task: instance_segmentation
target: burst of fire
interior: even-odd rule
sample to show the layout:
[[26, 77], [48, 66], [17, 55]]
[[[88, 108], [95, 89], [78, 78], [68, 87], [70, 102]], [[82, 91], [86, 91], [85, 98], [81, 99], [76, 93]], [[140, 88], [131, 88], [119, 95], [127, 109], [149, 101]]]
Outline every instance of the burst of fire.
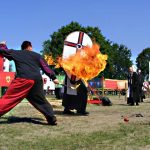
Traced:
[[55, 63], [51, 55], [44, 55], [44, 58], [48, 64], [49, 65], [56, 65], [56, 61]]
[[[81, 49], [77, 50], [77, 53], [68, 57], [69, 58], [62, 59], [64, 58], [59, 58], [55, 64], [57, 67], [61, 66], [65, 71], [70, 73], [71, 74], [76, 76], [80, 79], [87, 81], [97, 76], [100, 72], [104, 70], [106, 66], [107, 55], [104, 55], [100, 52], [99, 47], [100, 49], [99, 45], [95, 44], [94, 43], [92, 47], [84, 47]], [[54, 64], [54, 61], [51, 59], [53, 58], [49, 56], [49, 60], [47, 55], [47, 60], [48, 64]]]

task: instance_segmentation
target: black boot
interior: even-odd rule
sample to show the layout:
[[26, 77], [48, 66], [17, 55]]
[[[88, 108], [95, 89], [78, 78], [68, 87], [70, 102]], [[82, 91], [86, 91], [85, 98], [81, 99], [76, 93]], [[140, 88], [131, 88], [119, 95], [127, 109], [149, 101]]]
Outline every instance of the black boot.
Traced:
[[74, 112], [73, 112], [68, 109], [64, 109], [63, 114], [72, 115], [74, 115]]
[[55, 116], [49, 117], [50, 116], [46, 117], [46, 118], [48, 125], [57, 125], [57, 120]]
[[77, 111], [77, 114], [80, 115], [86, 116], [89, 115], [89, 112], [85, 111]]

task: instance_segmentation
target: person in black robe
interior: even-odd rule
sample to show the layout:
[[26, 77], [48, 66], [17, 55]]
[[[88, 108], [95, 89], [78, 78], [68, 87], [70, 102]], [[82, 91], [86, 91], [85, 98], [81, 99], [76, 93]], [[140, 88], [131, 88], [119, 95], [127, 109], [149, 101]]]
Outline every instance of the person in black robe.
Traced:
[[144, 93], [142, 87], [143, 89], [143, 85], [144, 79], [140, 69], [139, 68], [137, 73], [138, 75], [138, 81], [139, 85], [138, 83], [139, 87], [139, 95], [140, 97], [139, 102], [143, 102]]
[[134, 105], [136, 102], [136, 105], [139, 105], [139, 94], [138, 90], [139, 92], [138, 83], [138, 76], [136, 72], [134, 72], [132, 67], [129, 68], [129, 73], [127, 77], [128, 79], [128, 95], [127, 104], [132, 105]]
[[[87, 115], [90, 113], [86, 111], [87, 102], [88, 94], [87, 96], [88, 91], [87, 88], [84, 83], [80, 80], [76, 81], [78, 82], [71, 83], [71, 81], [68, 77], [67, 74], [64, 81], [64, 84], [67, 86], [64, 86], [63, 97], [62, 104], [64, 107], [63, 115], [64, 114], [74, 114], [74, 112], [70, 110], [76, 110], [78, 115]], [[70, 87], [74, 87], [77, 86], [78, 84], [78, 87], [73, 89]]]

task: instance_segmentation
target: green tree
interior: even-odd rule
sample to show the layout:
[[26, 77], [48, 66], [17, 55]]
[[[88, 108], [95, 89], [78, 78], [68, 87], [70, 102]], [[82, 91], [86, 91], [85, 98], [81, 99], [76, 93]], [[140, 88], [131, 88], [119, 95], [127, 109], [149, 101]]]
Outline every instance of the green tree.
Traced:
[[140, 69], [141, 69], [142, 72], [144, 77], [147, 78], [148, 78], [149, 73], [149, 69], [150, 55], [150, 48], [147, 48], [145, 49], [140, 53], [136, 59], [137, 68]]
[[111, 75], [111, 78], [116, 79], [126, 79], [129, 66], [133, 65], [132, 64], [131, 59], [130, 61], [131, 56], [131, 52], [127, 47], [123, 45], [119, 45], [115, 43], [116, 44], [111, 45], [113, 46], [111, 47], [113, 52], [111, 52], [111, 73], [110, 71]]
[[94, 42], [98, 43], [100, 46], [100, 50], [102, 54], [107, 54], [108, 56], [107, 64], [106, 69], [98, 76], [100, 77], [104, 75], [105, 78], [110, 78], [125, 79], [125, 73], [127, 72], [127, 68], [133, 63], [130, 60], [131, 54], [130, 50], [126, 49], [128, 48], [122, 45], [112, 44], [112, 42], [108, 40], [102, 35], [101, 30], [97, 27], [90, 27], [92, 26], [82, 27], [79, 23], [75, 22], [71, 22], [71, 23], [65, 26], [63, 26], [51, 35], [49, 40], [44, 41], [43, 46], [43, 54], [52, 54], [52, 55], [55, 60], [57, 56], [61, 56], [62, 54], [64, 42], [65, 38], [72, 32], [77, 31], [81, 31], [86, 33], [92, 40]]

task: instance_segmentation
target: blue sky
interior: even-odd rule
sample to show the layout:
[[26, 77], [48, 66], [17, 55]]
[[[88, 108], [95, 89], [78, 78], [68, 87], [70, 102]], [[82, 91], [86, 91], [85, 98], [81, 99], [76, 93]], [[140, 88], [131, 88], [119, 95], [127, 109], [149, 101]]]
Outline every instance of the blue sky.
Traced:
[[19, 49], [22, 41], [27, 40], [31, 41], [36, 52], [38, 52], [42, 49], [42, 45], [43, 41], [48, 40], [51, 34], [56, 31], [63, 26], [67, 25], [72, 21], [76, 21], [81, 25], [86, 27], [87, 26], [99, 27], [102, 33], [106, 38], [115, 43], [122, 44], [126, 46], [131, 50], [132, 54], [132, 58], [136, 58], [139, 53], [144, 49], [150, 46], [150, 0], [100, 0], [41, 0], [3, 0], [0, 4], [0, 15], [1, 21], [0, 26], [1, 30], [0, 35], [0, 40], [6, 40], [9, 48]]

